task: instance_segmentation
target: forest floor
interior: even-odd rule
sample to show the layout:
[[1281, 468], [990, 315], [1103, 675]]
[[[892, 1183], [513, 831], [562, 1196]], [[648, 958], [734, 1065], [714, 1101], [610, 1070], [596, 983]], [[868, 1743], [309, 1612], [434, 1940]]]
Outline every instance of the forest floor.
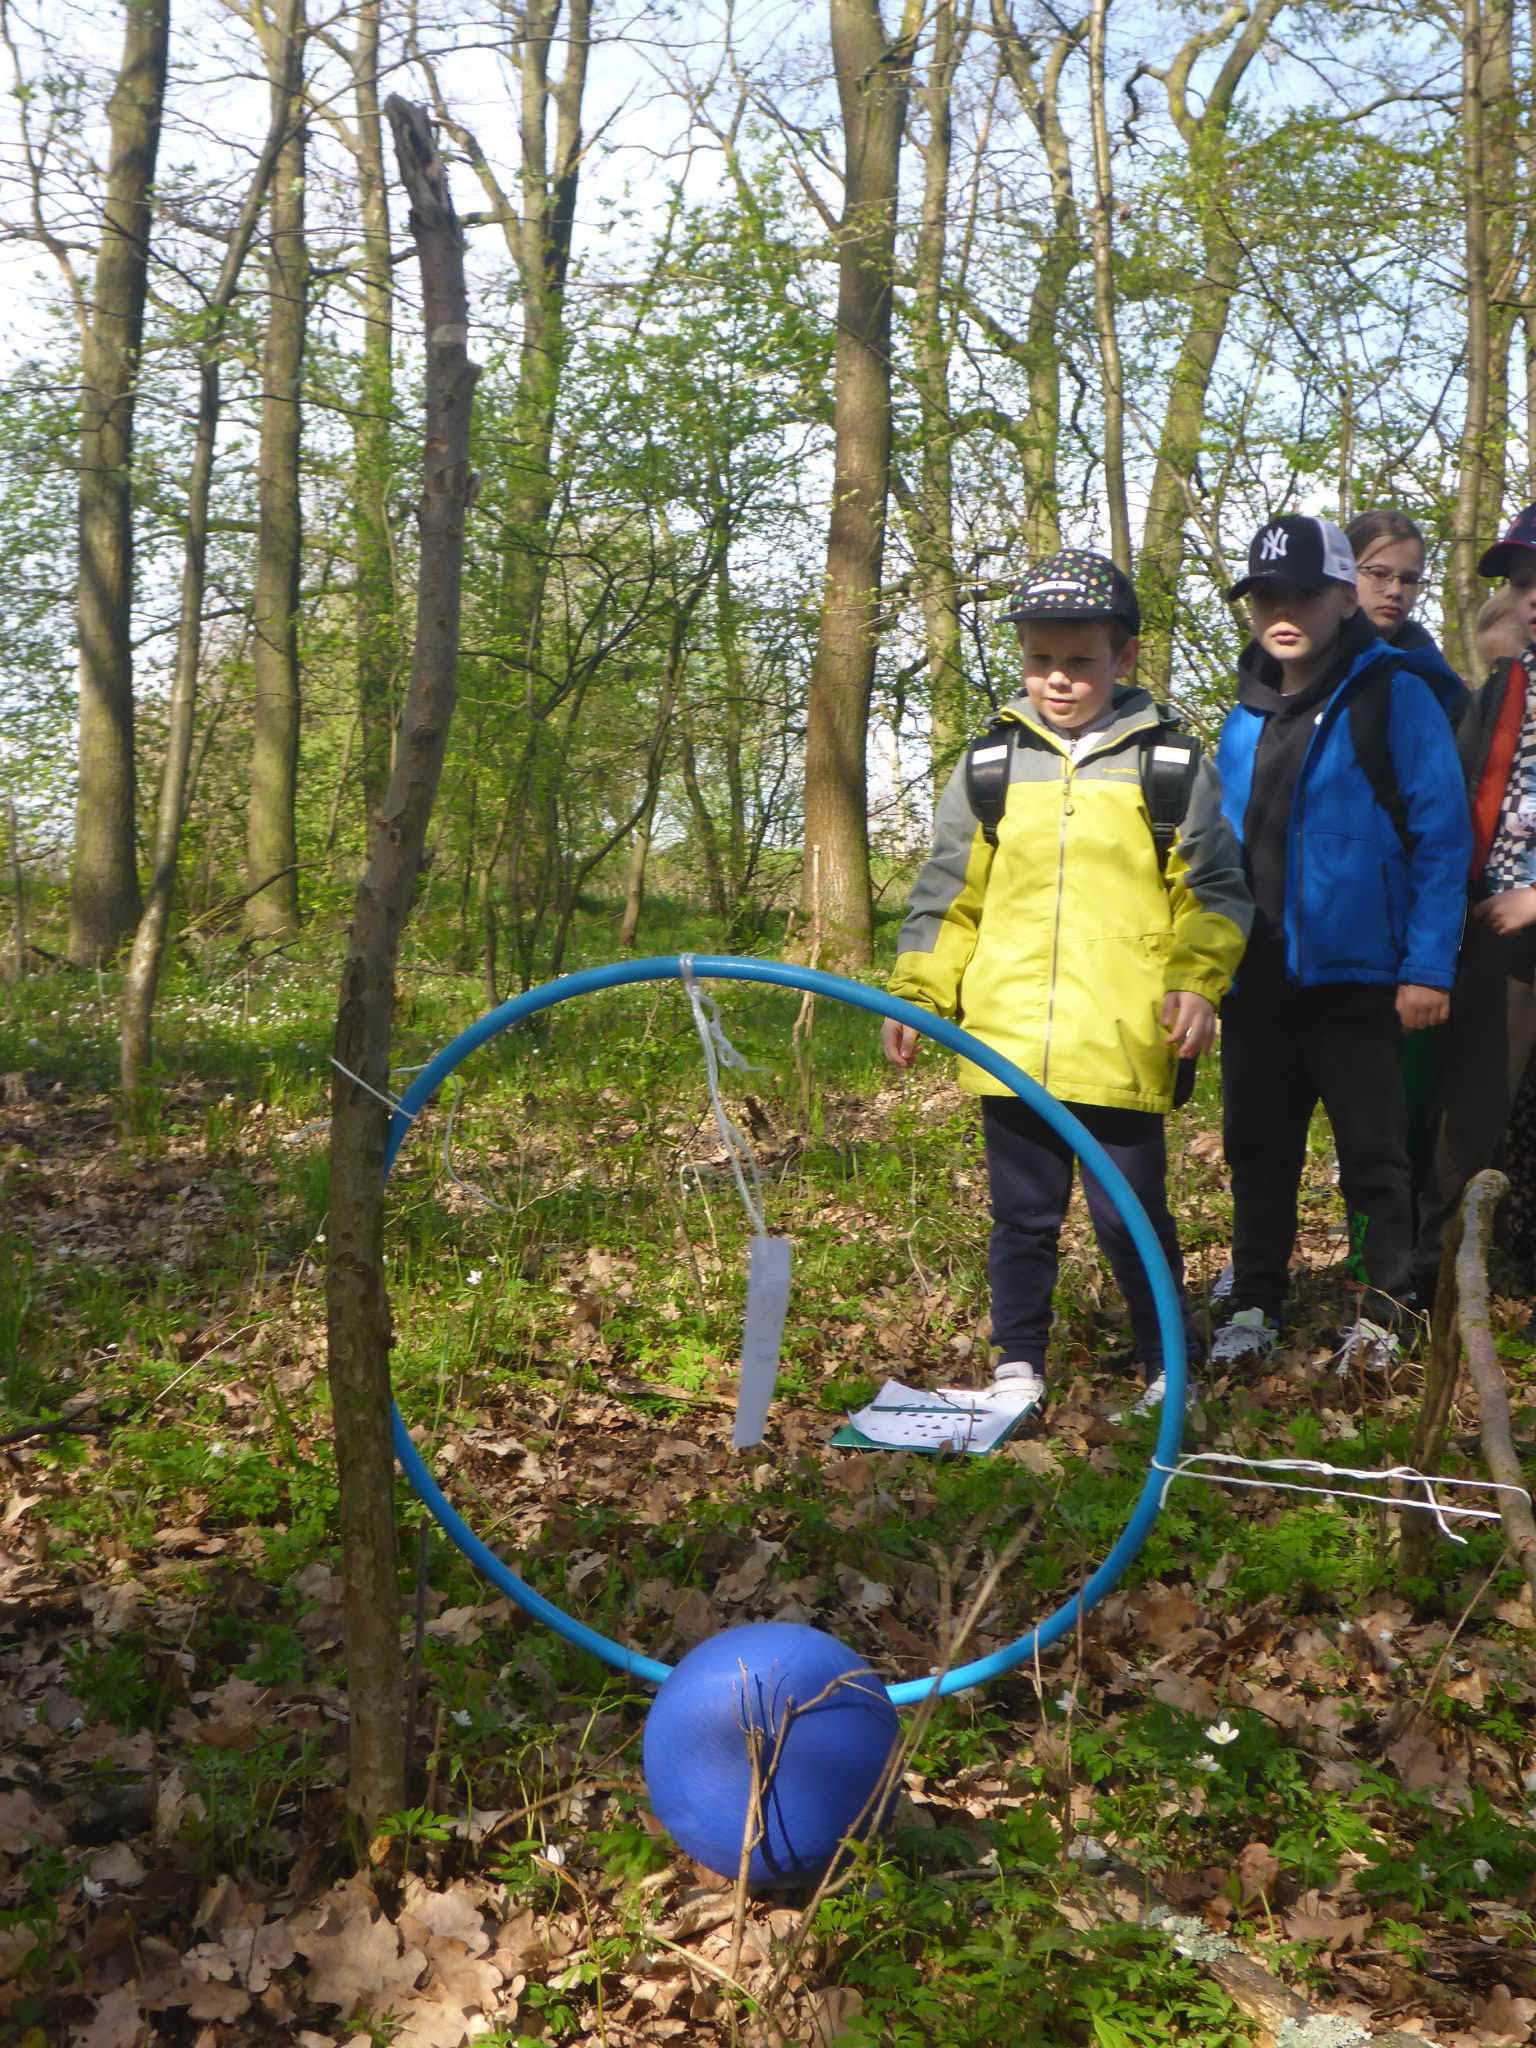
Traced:
[[[334, 964], [319, 944], [253, 972], [232, 956], [181, 972], [161, 1019], [162, 1090], [129, 1132], [113, 1110], [111, 984], [56, 973], [23, 984], [0, 1031], [0, 2040], [92, 2048], [573, 2043], [1068, 2044], [1340, 2044], [1389, 2030], [1458, 2048], [1536, 2041], [1536, 1614], [1494, 1528], [1406, 1568], [1395, 1515], [1365, 1504], [1178, 1482], [1127, 1582], [1033, 1669], [945, 1702], [914, 1732], [893, 1824], [826, 1898], [751, 1898], [680, 1856], [650, 1817], [639, 1760], [647, 1696], [524, 1618], [479, 1579], [401, 1488], [401, 1630], [415, 1674], [411, 1799], [362, 1873], [345, 1811], [345, 1689], [324, 1372], [325, 1059]], [[1018, 1528], [1028, 1532], [966, 1654], [1007, 1643], [1072, 1592], [1110, 1547], [1145, 1476], [1152, 1424], [1114, 1425], [1117, 1303], [1076, 1207], [1063, 1264], [1050, 1405], [1040, 1432], [976, 1459], [831, 1450], [836, 1425], [888, 1375], [927, 1386], [985, 1379], [985, 1185], [974, 1115], [935, 1056], [906, 1081], [880, 1066], [871, 1019], [822, 1003], [803, 1058], [791, 1049], [796, 998], [737, 985], [720, 991], [726, 1029], [755, 1067], [728, 1084], [763, 1171], [770, 1226], [796, 1245], [780, 1392], [759, 1451], [729, 1448], [746, 1234], [712, 1125], [688, 1007], [673, 983], [590, 999], [485, 1047], [412, 1134], [391, 1187], [397, 1397], [422, 1451], [479, 1534], [541, 1590], [594, 1626], [665, 1660], [732, 1623], [786, 1617], [829, 1629], [888, 1678], [922, 1676], [950, 1657], [943, 1622]], [[1406, 1457], [1421, 1384], [1416, 1357], [1339, 1372], [1336, 1331], [1352, 1318], [1339, 1203], [1321, 1133], [1306, 1187], [1294, 1326], [1261, 1375], [1204, 1382], [1188, 1422], [1196, 1446], [1378, 1469]], [[1172, 1133], [1174, 1198], [1198, 1290], [1222, 1265], [1228, 1218], [1210, 1074]], [[400, 1059], [422, 1061], [477, 1013], [474, 986], [419, 959], [401, 975]], [[1522, 1442], [1536, 1435], [1530, 1303], [1499, 1296], [1494, 1310]], [[1458, 1413], [1448, 1469], [1477, 1476], [1475, 1426]], [[1247, 1957], [1280, 2001], [1244, 1990]]]

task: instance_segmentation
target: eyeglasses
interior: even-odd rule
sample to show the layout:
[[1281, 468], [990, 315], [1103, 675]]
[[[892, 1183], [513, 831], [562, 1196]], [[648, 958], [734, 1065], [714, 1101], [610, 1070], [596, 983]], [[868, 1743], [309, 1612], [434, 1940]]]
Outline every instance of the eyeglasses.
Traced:
[[1357, 571], [1361, 577], [1367, 580], [1376, 591], [1383, 592], [1397, 584], [1407, 595], [1416, 592], [1424, 581], [1421, 572], [1401, 572], [1382, 566], [1364, 566]]

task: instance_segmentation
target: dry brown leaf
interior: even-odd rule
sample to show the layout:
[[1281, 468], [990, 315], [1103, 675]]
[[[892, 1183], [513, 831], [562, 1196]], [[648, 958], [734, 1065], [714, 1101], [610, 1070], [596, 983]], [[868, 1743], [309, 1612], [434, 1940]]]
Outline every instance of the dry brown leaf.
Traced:
[[548, 1959], [565, 1956], [570, 1946], [556, 1922], [538, 1918], [526, 1907], [518, 1912], [500, 1926], [491, 1959], [507, 1978], [515, 1978], [521, 1971], [541, 1969]]
[[376, 1917], [371, 1891], [357, 1880], [336, 1889], [317, 1907], [295, 1916], [292, 1926], [293, 1946], [311, 1965], [304, 1989], [313, 2003], [335, 2005], [349, 2011], [362, 2002], [377, 2003], [383, 1996], [412, 1989], [426, 1964], [425, 1954], [415, 1947], [402, 1954], [396, 1929], [381, 1916]]
[[122, 1889], [133, 1889], [142, 1883], [146, 1875], [146, 1869], [129, 1844], [122, 1842], [98, 1852], [90, 1858], [88, 1880], [98, 1886]]
[[811, 2042], [818, 2048], [833, 2048], [842, 2037], [847, 2023], [863, 2011], [863, 2002], [860, 1993], [848, 1987], [833, 1987], [814, 1994], [810, 2005]]
[[1128, 1609], [1138, 1631], [1161, 1652], [1167, 1652], [1179, 1646], [1199, 1625], [1199, 1614], [1195, 1603], [1182, 1592], [1153, 1586], [1146, 1589], [1139, 1597], [1133, 1596]]
[[70, 2048], [137, 2048], [149, 2038], [149, 2029], [141, 2010], [138, 1983], [130, 1983], [110, 1992], [98, 2002], [95, 2014], [89, 2021], [71, 2028], [69, 2036]]
[[13, 1855], [25, 1854], [34, 1840], [47, 1844], [59, 1844], [65, 1839], [64, 1830], [56, 1818], [39, 1804], [28, 1791], [19, 1788], [0, 1792], [0, 1852]]
[[1536, 1605], [1530, 1588], [1526, 1585], [1514, 1596], [1496, 1603], [1492, 1611], [1497, 1618], [1511, 1626], [1526, 1629], [1536, 1628]]
[[1267, 1844], [1252, 1840], [1238, 1853], [1235, 1866], [1240, 1880], [1242, 1902], [1246, 1904], [1270, 1890], [1279, 1874], [1281, 1863]]
[[1474, 2001], [1471, 2016], [1478, 2030], [1478, 2039], [1485, 2044], [1516, 2044], [1516, 2048], [1522, 2048], [1532, 2040], [1532, 2022], [1536, 2020], [1536, 2000], [1516, 1996], [1501, 1982], [1486, 1997]]
[[464, 2013], [452, 2000], [445, 2002], [430, 1993], [416, 1993], [403, 2000], [396, 2000], [392, 2007], [391, 2048], [462, 2048], [470, 2029]]
[[1347, 1945], [1359, 1945], [1372, 1924], [1369, 1913], [1342, 1918], [1322, 1911], [1310, 1912], [1294, 1909], [1284, 1915], [1282, 1924], [1288, 1937], [1294, 1940], [1323, 1942], [1330, 1954]]
[[457, 1882], [440, 1891], [433, 1890], [414, 1877], [404, 1887], [404, 1908], [398, 1923], [402, 1938], [410, 1944], [425, 1947], [432, 1936], [448, 1937], [460, 1943], [473, 1956], [483, 1955], [490, 1946], [490, 1936], [484, 1927], [481, 1892], [467, 1882]]
[[1214, 1690], [1206, 1680], [1196, 1675], [1170, 1671], [1158, 1674], [1151, 1687], [1152, 1697], [1177, 1710], [1204, 1719], [1212, 1718], [1218, 1712], [1218, 1703]]
[[689, 1648], [718, 1631], [720, 1624], [709, 1598], [699, 1588], [691, 1588], [673, 1609], [672, 1620], [680, 1642]]
[[1447, 1776], [1447, 1765], [1432, 1735], [1421, 1726], [1414, 1726], [1388, 1748], [1386, 1754], [1398, 1772], [1400, 1780], [1408, 1790], [1422, 1789], [1443, 1783]]
[[850, 1565], [839, 1565], [835, 1571], [836, 1582], [844, 1600], [861, 1615], [871, 1615], [890, 1605], [894, 1596], [891, 1586], [870, 1579]]
[[476, 2012], [490, 2008], [503, 1981], [502, 1971], [472, 1952], [461, 1941], [444, 1935], [428, 1939], [425, 1950], [434, 1972], [431, 1981], [448, 2001], [455, 2001], [463, 2011]]

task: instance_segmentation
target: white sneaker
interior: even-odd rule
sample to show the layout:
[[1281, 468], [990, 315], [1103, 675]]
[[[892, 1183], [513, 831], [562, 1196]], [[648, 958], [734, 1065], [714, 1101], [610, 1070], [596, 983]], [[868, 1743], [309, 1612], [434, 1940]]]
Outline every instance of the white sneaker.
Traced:
[[[1166, 1373], [1160, 1370], [1136, 1400], [1108, 1418], [1114, 1426], [1121, 1426], [1152, 1415], [1160, 1409], [1166, 1393]], [[1199, 1399], [1198, 1385], [1192, 1377], [1186, 1376], [1185, 1391], [1186, 1405], [1192, 1404]]]
[[1259, 1308], [1236, 1311], [1213, 1339], [1209, 1355], [1211, 1364], [1253, 1363], [1267, 1356], [1278, 1340], [1278, 1328]]
[[1045, 1382], [1041, 1370], [1029, 1361], [1004, 1361], [994, 1369], [994, 1382], [999, 1391], [1006, 1392], [1020, 1403], [1020, 1416], [1028, 1415], [1041, 1405], [1045, 1394]]

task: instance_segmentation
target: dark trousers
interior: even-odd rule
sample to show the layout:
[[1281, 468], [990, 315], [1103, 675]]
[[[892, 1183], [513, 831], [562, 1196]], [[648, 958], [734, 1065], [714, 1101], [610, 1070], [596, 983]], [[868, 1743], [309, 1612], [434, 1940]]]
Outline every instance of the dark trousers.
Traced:
[[1529, 935], [1501, 938], [1476, 921], [1470, 922], [1457, 973], [1431, 1129], [1432, 1149], [1427, 1175], [1420, 1192], [1420, 1223], [1413, 1264], [1420, 1292], [1426, 1300], [1433, 1297], [1443, 1236], [1454, 1217], [1468, 1179], [1494, 1161], [1536, 1041], [1536, 992], [1522, 971], [1529, 966]]
[[[1003, 1361], [1025, 1360], [1043, 1367], [1051, 1318], [1051, 1300], [1057, 1274], [1059, 1237], [1071, 1192], [1075, 1156], [1065, 1140], [1015, 1097], [983, 1097], [982, 1112], [992, 1217], [988, 1265], [994, 1342], [1002, 1347]], [[1157, 1114], [1071, 1103], [1067, 1106], [1102, 1145], [1142, 1203], [1165, 1254], [1183, 1303], [1182, 1261], [1165, 1193], [1166, 1155], [1163, 1118]], [[1163, 1365], [1163, 1347], [1150, 1284], [1130, 1233], [1094, 1175], [1084, 1169], [1081, 1182], [1095, 1233], [1128, 1308], [1136, 1358], [1154, 1375]], [[1184, 1304], [1186, 1330], [1191, 1319]]]
[[1285, 1296], [1298, 1219], [1298, 1199], [1311, 1114], [1320, 1099], [1332, 1125], [1343, 1193], [1371, 1290], [1364, 1309], [1379, 1316], [1408, 1299], [1413, 1230], [1407, 1106], [1400, 1063], [1401, 1032], [1392, 988], [1345, 985], [1306, 989], [1267, 981], [1258, 989], [1229, 997], [1222, 1011], [1221, 1044], [1225, 1151], [1234, 1199], [1232, 1309], [1259, 1309], [1277, 1319]]

